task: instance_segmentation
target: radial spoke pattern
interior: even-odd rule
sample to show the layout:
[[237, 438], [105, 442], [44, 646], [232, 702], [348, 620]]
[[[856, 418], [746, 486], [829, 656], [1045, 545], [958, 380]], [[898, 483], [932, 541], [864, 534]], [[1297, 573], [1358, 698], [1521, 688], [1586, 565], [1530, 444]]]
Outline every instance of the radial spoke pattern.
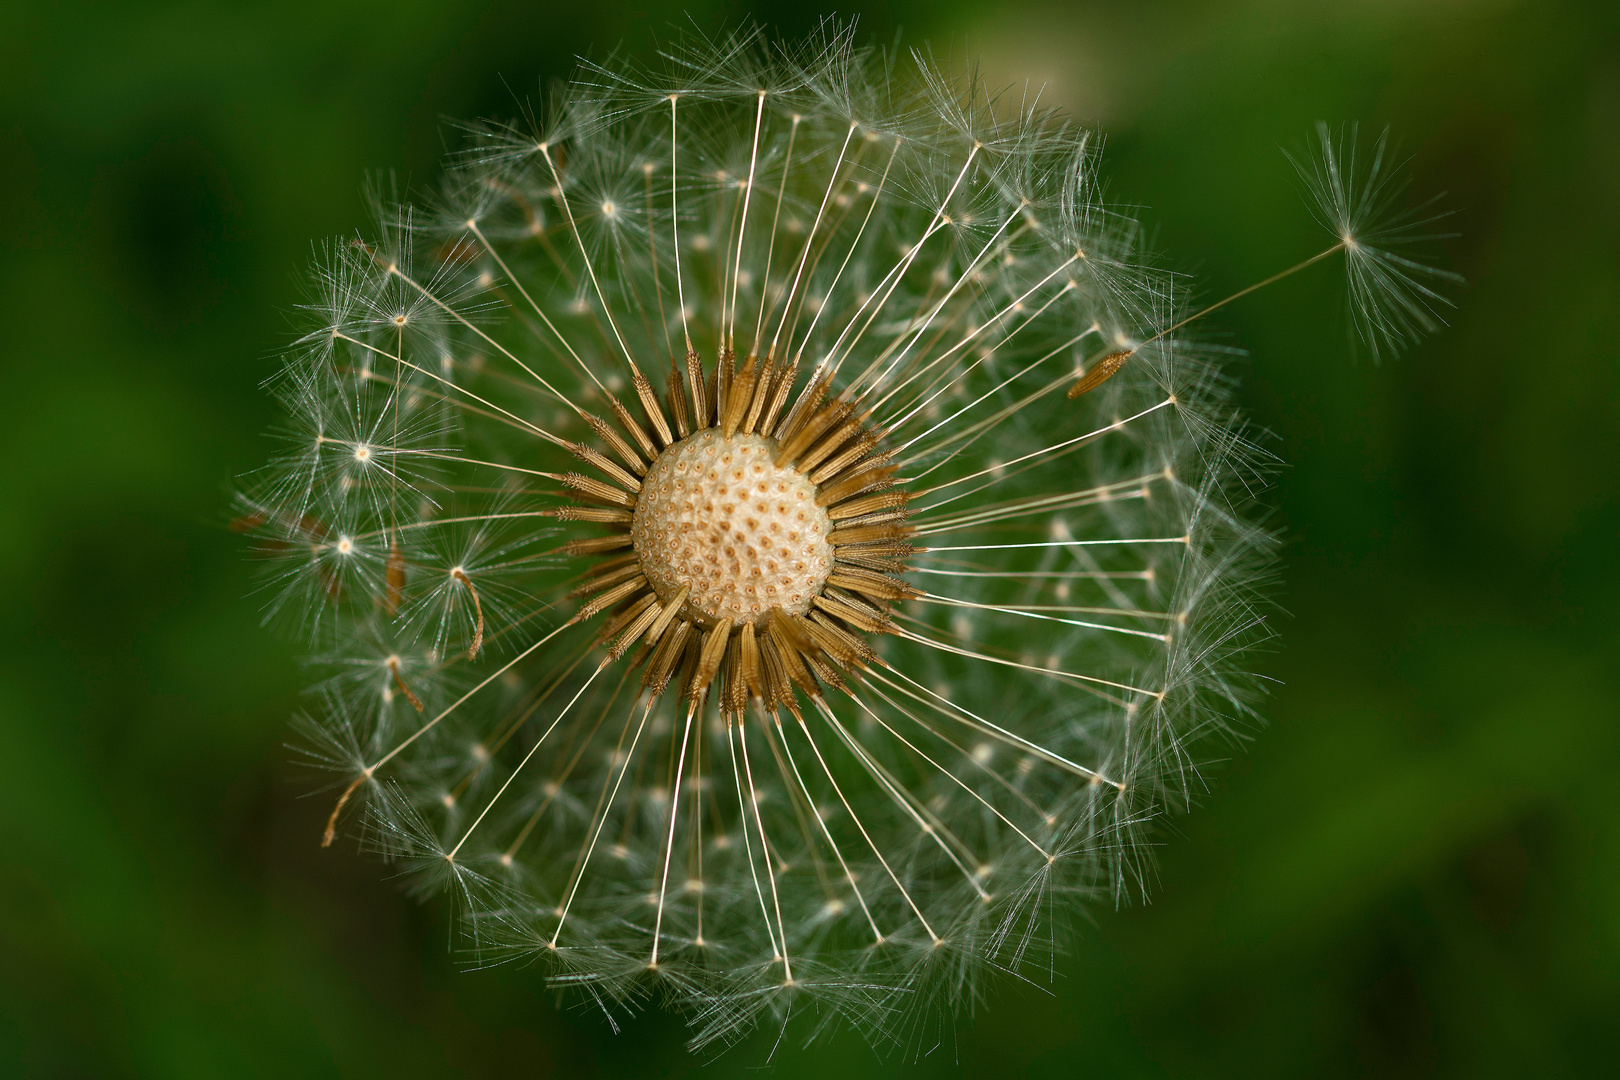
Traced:
[[291, 415], [279, 461], [242, 495], [240, 524], [270, 561], [270, 609], [304, 621], [330, 670], [311, 731], [340, 782], [327, 843], [352, 821], [371, 842], [461, 898], [474, 945], [486, 957], [533, 953], [608, 1006], [664, 994], [694, 1012], [697, 1043], [737, 1038], [764, 1017], [819, 1011], [899, 1039], [918, 1010], [974, 998], [986, 970], [1022, 967], [1078, 899], [1139, 889], [1147, 828], [1194, 784], [1195, 739], [1241, 712], [1251, 689], [1231, 660], [1259, 631], [1251, 590], [1267, 544], [1241, 516], [1250, 453], [1206, 358], [1163, 331], [1178, 317], [1171, 279], [1136, 260], [1133, 223], [1096, 200], [1093, 142], [1051, 116], [917, 61], [906, 81], [831, 29], [799, 47], [770, 46], [751, 34], [674, 54], [659, 72], [588, 67], [542, 128], [479, 128], [428, 212], [384, 206], [377, 235], [326, 250], [313, 321], [278, 385]]

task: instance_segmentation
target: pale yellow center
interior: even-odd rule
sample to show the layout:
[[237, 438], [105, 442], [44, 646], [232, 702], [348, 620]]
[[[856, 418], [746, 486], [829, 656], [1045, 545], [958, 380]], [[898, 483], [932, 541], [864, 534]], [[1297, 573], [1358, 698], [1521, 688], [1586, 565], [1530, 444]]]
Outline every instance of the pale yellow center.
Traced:
[[816, 486], [796, 470], [773, 463], [779, 444], [767, 436], [740, 434], [727, 438], [713, 427], [670, 446], [652, 463], [644, 480], [633, 517], [632, 536], [636, 556], [660, 600], [666, 602], [684, 586], [690, 586], [686, 607], [709, 620], [757, 621], [775, 606], [793, 615], [806, 613], [833, 568], [832, 523], [827, 511], [815, 503]]

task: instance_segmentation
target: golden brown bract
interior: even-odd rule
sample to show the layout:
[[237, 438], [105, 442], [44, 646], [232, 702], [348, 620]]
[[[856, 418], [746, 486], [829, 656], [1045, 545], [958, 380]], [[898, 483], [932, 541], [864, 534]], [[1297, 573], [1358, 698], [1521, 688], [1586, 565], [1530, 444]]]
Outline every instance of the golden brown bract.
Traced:
[[[622, 434], [601, 421], [590, 424], [629, 471], [607, 461], [603, 480], [571, 476], [565, 480], [580, 505], [553, 511], [559, 519], [610, 526], [610, 535], [570, 541], [566, 549], [578, 556], [617, 553], [597, 564], [573, 593], [584, 600], [572, 622], [609, 613], [600, 633], [616, 656], [635, 650], [631, 662], [645, 665], [641, 684], [657, 695], [675, 681], [681, 700], [702, 700], [719, 681], [721, 710], [740, 715], [751, 698], [771, 707], [794, 704], [794, 687], [818, 697], [822, 684], [844, 686], [839, 669], [861, 669], [876, 656], [866, 637], [892, 631], [891, 605], [920, 593], [900, 578], [915, 530], [907, 523], [909, 494], [897, 486], [879, 435], [844, 397], [824, 402], [826, 382], [813, 378], [774, 427], [766, 429], [790, 396], [794, 372], [750, 356], [739, 371], [730, 357], [707, 387], [692, 377], [697, 365], [671, 361], [669, 408], [683, 437], [674, 441], [662, 404], [651, 390], [639, 394], [648, 421], [639, 423], [622, 407], [614, 409]], [[631, 447], [655, 448], [650, 464]], [[706, 403], [701, 413], [687, 414], [687, 401]]]

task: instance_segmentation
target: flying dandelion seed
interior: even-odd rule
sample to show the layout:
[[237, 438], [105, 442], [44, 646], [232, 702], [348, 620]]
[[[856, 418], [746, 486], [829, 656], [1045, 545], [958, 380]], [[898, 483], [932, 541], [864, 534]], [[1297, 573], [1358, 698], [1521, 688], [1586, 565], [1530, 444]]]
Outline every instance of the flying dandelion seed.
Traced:
[[534, 956], [613, 1013], [649, 995], [689, 1011], [699, 1047], [799, 1013], [903, 1039], [916, 1017], [974, 1000], [988, 970], [1040, 968], [1079, 903], [1140, 892], [1154, 819], [1184, 806], [1196, 779], [1193, 743], [1245, 713], [1254, 688], [1233, 660], [1265, 632], [1256, 599], [1270, 540], [1248, 517], [1257, 456], [1227, 400], [1216, 356], [1184, 342], [1176, 283], [1138, 258], [1136, 223], [1100, 203], [1093, 138], [1027, 102], [853, 45], [849, 30], [830, 28], [802, 46], [768, 46], [756, 32], [672, 54], [664, 71], [591, 67], [536, 126], [478, 128], [431, 214], [388, 208], [378, 234], [324, 251], [315, 320], [279, 384], [292, 419], [283, 457], [243, 499], [242, 524], [274, 559], [273, 607], [303, 620], [331, 673], [309, 732], [341, 781], [324, 842], [353, 817], [373, 844], [458, 898], [479, 959]]
[[1429, 265], [1398, 250], [1448, 236], [1432, 231], [1434, 224], [1449, 214], [1435, 209], [1438, 196], [1417, 207], [1403, 208], [1396, 204], [1406, 185], [1405, 176], [1392, 164], [1388, 132], [1381, 133], [1369, 150], [1361, 146], [1356, 126], [1336, 136], [1326, 124], [1317, 125], [1317, 153], [1312, 159], [1293, 159], [1315, 202], [1319, 219], [1338, 239], [1345, 256], [1351, 317], [1357, 333], [1374, 358], [1398, 352], [1442, 324], [1441, 311], [1452, 304], [1439, 287], [1460, 284], [1460, 276]]

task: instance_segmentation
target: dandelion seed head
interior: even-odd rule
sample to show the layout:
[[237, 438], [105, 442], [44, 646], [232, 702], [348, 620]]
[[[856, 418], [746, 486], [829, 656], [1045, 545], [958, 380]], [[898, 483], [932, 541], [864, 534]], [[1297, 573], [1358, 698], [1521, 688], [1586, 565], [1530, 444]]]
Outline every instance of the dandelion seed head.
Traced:
[[379, 194], [376, 235], [322, 249], [310, 322], [276, 387], [289, 415], [284, 450], [241, 499], [242, 523], [266, 558], [270, 610], [293, 615], [329, 670], [311, 737], [350, 789], [332, 813], [433, 889], [455, 888], [481, 957], [539, 955], [561, 984], [587, 983], [609, 1008], [660, 984], [694, 1019], [695, 1044], [734, 1041], [759, 1022], [785, 1022], [802, 999], [903, 1042], [911, 1000], [949, 1009], [974, 1002], [994, 970], [1041, 971], [1045, 921], [1090, 899], [1140, 895], [1154, 821], [1185, 806], [1192, 741], [1245, 715], [1254, 692], [1240, 656], [1264, 631], [1257, 594], [1270, 539], [1248, 521], [1256, 457], [1214, 361], [1169, 332], [1181, 311], [1177, 280], [1146, 262], [1130, 215], [1101, 201], [1093, 137], [923, 57], [887, 58], [831, 23], [806, 42], [772, 43], [756, 31], [672, 49], [662, 66], [587, 65], [537, 126], [479, 126], [424, 211]]

